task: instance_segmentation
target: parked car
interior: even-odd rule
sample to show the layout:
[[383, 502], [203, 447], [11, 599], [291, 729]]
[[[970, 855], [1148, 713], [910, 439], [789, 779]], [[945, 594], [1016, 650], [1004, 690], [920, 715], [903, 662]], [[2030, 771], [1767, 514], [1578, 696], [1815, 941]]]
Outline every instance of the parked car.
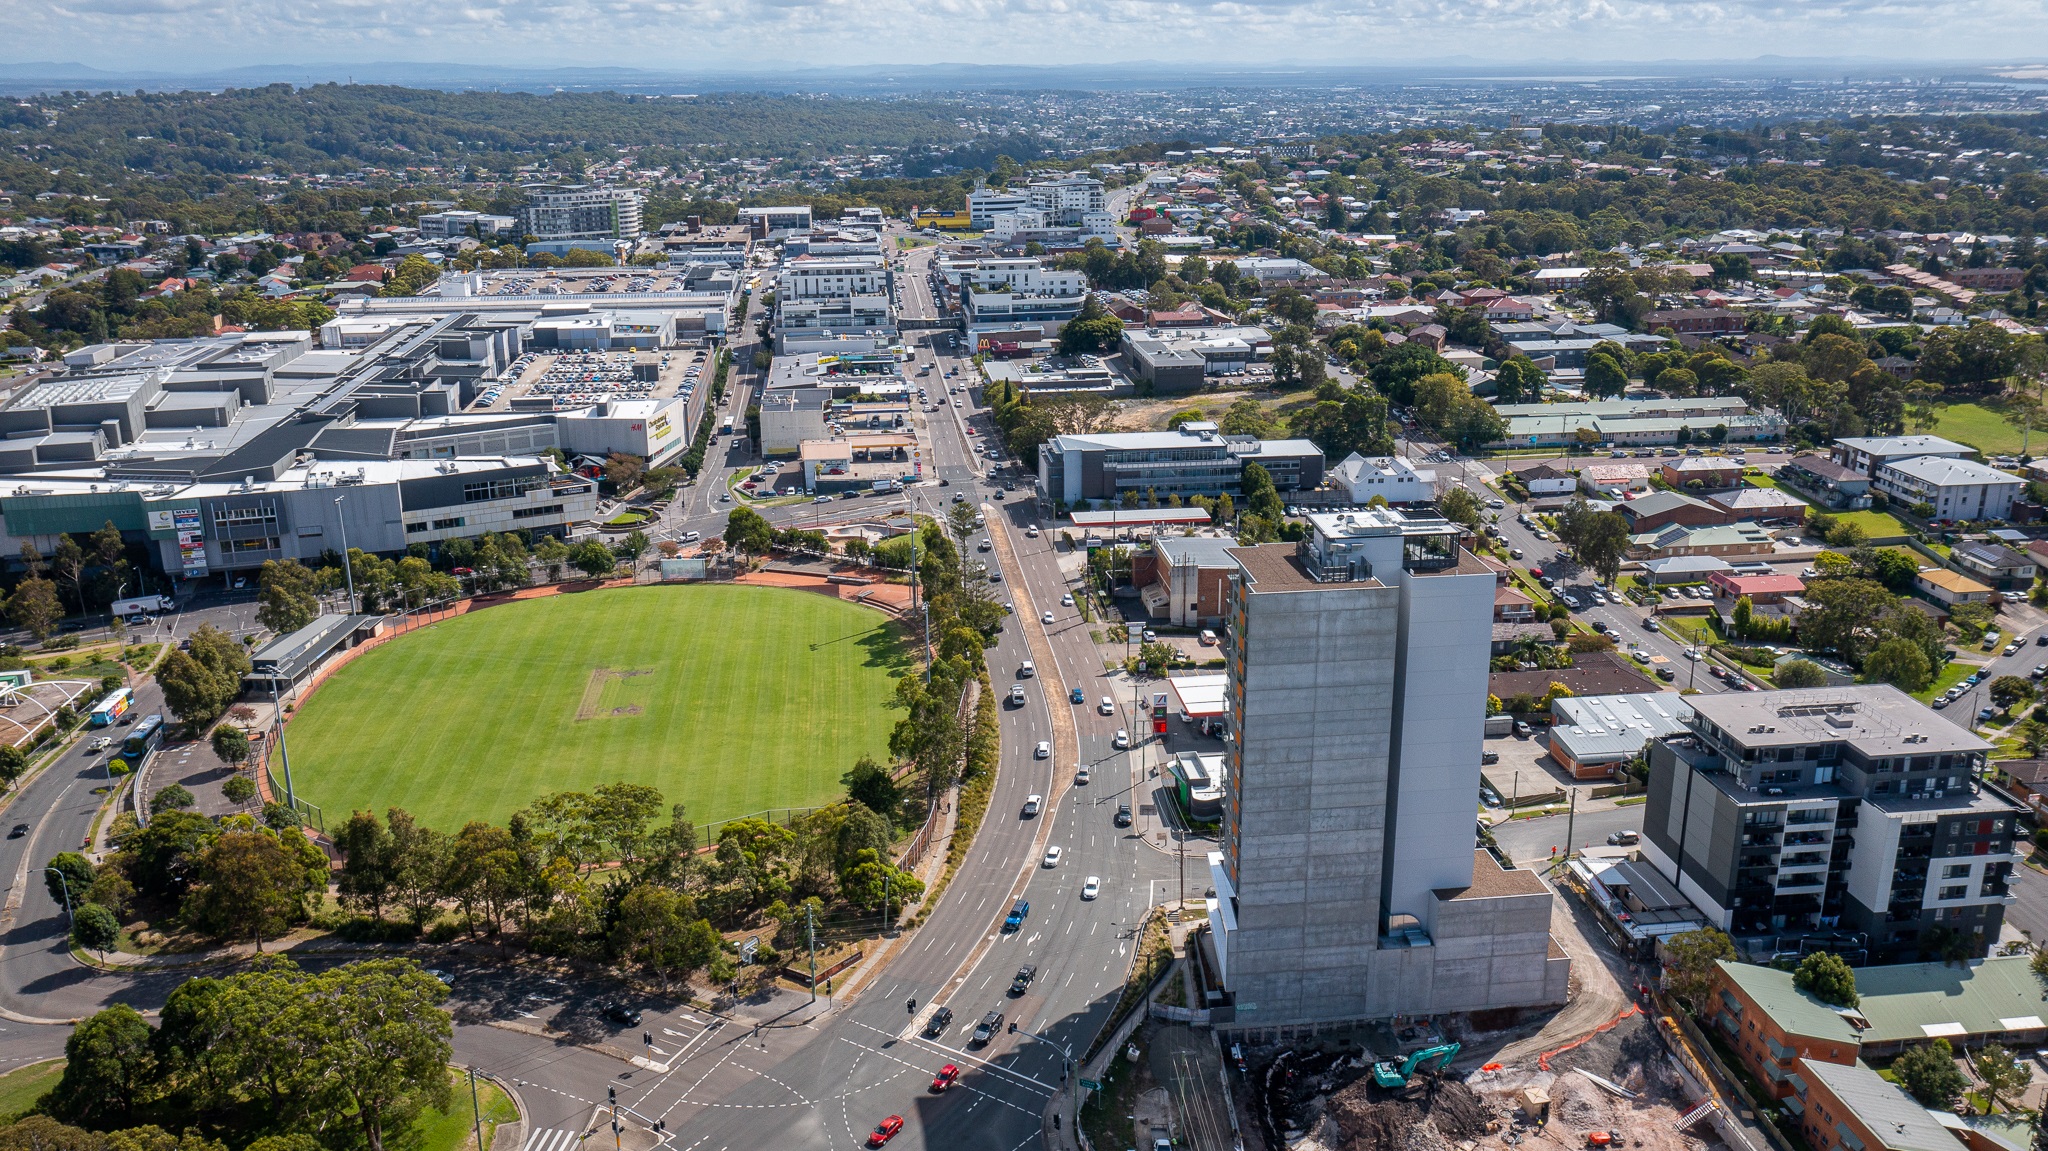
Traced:
[[1637, 831], [1624, 830], [1611, 833], [1607, 838], [1607, 845], [1612, 846], [1632, 846], [1640, 843], [1640, 835]]

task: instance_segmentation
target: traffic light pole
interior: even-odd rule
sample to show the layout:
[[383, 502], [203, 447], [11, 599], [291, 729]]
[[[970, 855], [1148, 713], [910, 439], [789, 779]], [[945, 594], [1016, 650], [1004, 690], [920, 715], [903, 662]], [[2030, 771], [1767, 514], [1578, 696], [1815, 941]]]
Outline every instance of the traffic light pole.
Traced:
[[1016, 1022], [1011, 1022], [1008, 1029], [1011, 1034], [1021, 1034], [1052, 1047], [1060, 1053], [1063, 1063], [1062, 1084], [1071, 1090], [1073, 1098], [1072, 1116], [1073, 1130], [1078, 1133], [1081, 1089], [1077, 1077], [1072, 1050], [1062, 1043], [1021, 1027]]

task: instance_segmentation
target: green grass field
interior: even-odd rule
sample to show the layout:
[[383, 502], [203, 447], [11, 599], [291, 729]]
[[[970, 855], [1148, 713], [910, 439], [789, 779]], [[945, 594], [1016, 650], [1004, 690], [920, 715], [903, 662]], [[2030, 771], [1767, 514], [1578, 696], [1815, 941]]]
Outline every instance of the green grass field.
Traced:
[[[2022, 429], [2008, 422], [1997, 408], [1983, 403], [1972, 402], [1942, 405], [1937, 408], [1937, 423], [1931, 428], [1912, 427], [1915, 432], [1925, 431], [1975, 448], [1987, 454], [2019, 454], [2022, 443]], [[2034, 432], [2027, 440], [2029, 453], [2041, 454], [2048, 445], [2048, 431], [2037, 416]]]
[[873, 611], [811, 592], [740, 586], [659, 586], [564, 595], [478, 611], [403, 636], [342, 669], [307, 701], [286, 732], [299, 796], [321, 806], [331, 826], [352, 810], [404, 807], [427, 825], [452, 833], [469, 820], [499, 821], [540, 795], [621, 780], [655, 786], [699, 824], [775, 807], [818, 806], [843, 794], [839, 778], [862, 754], [885, 758], [894, 678], [908, 660], [893, 627]]
[[18, 1068], [0, 1076], [0, 1123], [12, 1123], [29, 1112], [43, 1095], [54, 1087], [61, 1078], [67, 1062], [59, 1058]]

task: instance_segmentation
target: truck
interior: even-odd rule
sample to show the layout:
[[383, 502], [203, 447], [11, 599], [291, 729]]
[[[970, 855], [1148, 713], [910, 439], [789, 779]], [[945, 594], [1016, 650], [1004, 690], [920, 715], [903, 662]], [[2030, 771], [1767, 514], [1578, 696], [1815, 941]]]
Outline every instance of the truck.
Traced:
[[885, 478], [873, 481], [871, 485], [871, 491], [876, 494], [890, 493], [901, 490], [902, 486], [898, 480]]
[[110, 605], [112, 614], [119, 617], [126, 617], [138, 614], [170, 612], [174, 607], [174, 601], [171, 596], [151, 595], [116, 600]]

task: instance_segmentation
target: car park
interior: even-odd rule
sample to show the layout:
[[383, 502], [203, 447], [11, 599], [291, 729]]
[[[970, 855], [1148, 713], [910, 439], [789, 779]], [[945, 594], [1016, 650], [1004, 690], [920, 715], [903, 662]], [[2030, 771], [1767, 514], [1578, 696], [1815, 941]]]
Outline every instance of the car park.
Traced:
[[1082, 889], [1080, 898], [1084, 901], [1091, 901], [1097, 898], [1100, 892], [1100, 877], [1091, 875], [1086, 878]]
[[1214, 646], [1218, 645], [1219, 641], [1218, 637], [1213, 630], [1205, 629], [1200, 632], [1198, 639], [1201, 646]]
[[638, 1026], [642, 1018], [641, 1011], [628, 1005], [617, 1003], [611, 1003], [604, 1006], [602, 1012], [605, 1018], [611, 1022], [624, 1026]]
[[1037, 794], [1029, 794], [1022, 809], [1022, 816], [1028, 818], [1038, 815], [1044, 798]]

